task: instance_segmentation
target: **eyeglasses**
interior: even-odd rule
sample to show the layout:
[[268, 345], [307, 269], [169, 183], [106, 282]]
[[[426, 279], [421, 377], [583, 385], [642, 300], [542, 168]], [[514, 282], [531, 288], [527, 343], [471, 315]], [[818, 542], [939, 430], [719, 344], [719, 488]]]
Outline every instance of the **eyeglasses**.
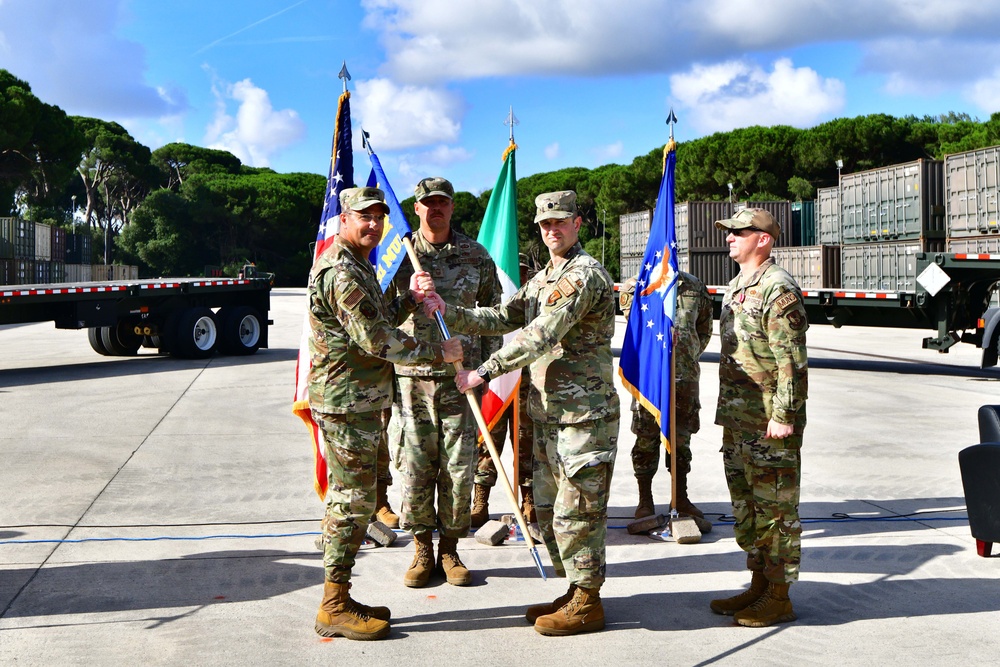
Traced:
[[739, 229], [731, 229], [730, 232], [735, 236], [739, 237], [743, 236], [743, 232], [757, 232], [764, 233], [764, 230], [752, 226], [748, 227]]
[[354, 213], [355, 217], [362, 222], [368, 224], [375, 222], [383, 222], [385, 218], [385, 214], [372, 214]]

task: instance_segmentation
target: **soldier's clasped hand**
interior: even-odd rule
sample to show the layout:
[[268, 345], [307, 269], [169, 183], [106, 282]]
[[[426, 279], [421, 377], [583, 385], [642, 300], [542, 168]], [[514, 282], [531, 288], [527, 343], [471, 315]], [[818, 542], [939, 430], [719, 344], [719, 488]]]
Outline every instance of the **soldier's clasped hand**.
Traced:
[[464, 355], [463, 348], [461, 340], [458, 338], [451, 338], [443, 342], [443, 358], [445, 362], [449, 363], [462, 362]]
[[423, 303], [424, 314], [428, 317], [433, 317], [436, 312], [440, 312], [443, 316], [446, 310], [446, 305], [442, 297], [435, 292], [430, 292], [424, 295]]
[[409, 289], [414, 300], [419, 304], [423, 303], [429, 293], [433, 293], [435, 287], [432, 279], [429, 273], [425, 271], [414, 272], [410, 279]]

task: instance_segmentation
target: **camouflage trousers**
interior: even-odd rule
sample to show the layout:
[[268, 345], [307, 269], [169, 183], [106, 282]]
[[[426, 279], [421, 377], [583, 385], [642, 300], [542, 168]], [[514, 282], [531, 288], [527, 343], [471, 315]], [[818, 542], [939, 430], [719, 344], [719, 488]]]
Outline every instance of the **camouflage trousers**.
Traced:
[[797, 580], [801, 555], [801, 525], [798, 512], [800, 490], [802, 434], [797, 434], [781, 440], [763, 438], [759, 432], [747, 432], [724, 428], [722, 452], [726, 477], [733, 505], [735, 539], [747, 555], [747, 565], [750, 570], [762, 571], [770, 582], [789, 583]]
[[327, 414], [313, 412], [313, 418], [319, 426], [324, 445], [327, 464], [329, 486], [326, 498], [326, 515], [322, 524], [326, 540], [324, 555], [324, 567], [327, 580], [342, 583], [349, 581], [358, 550], [365, 536], [367, 525], [374, 511], [376, 498], [375, 462], [379, 439], [385, 431], [381, 411], [372, 411], [363, 413]]
[[[654, 416], [633, 398], [631, 429], [636, 438], [631, 454], [634, 473], [636, 477], [653, 477], [658, 470], [660, 453], [664, 449], [660, 439], [660, 432]], [[699, 420], [698, 383], [678, 383], [678, 395], [675, 409], [678, 465], [683, 473], [689, 473], [691, 469], [692, 454], [690, 444], [692, 434], [698, 432], [700, 425]], [[665, 455], [665, 467], [669, 471], [671, 466], [670, 455]], [[694, 397], [693, 401], [688, 397]]]
[[467, 536], [470, 527], [472, 490], [477, 430], [467, 398], [459, 392], [453, 377], [421, 378], [397, 376], [397, 400], [393, 407], [388, 436], [393, 459], [402, 485], [402, 502], [399, 514], [401, 527], [415, 534], [437, 530], [444, 536], [457, 538]]
[[[518, 470], [516, 476], [515, 486], [529, 486], [532, 482], [533, 444], [534, 440], [533, 423], [527, 412], [527, 379], [522, 377], [518, 400], [519, 405], [518, 424]], [[497, 483], [497, 471], [484, 441], [478, 443], [478, 459], [474, 483], [492, 487]], [[491, 431], [491, 435], [498, 452], [502, 454], [508, 431], [513, 433], [514, 411], [513, 401], [505, 410], [503, 415]]]
[[619, 418], [574, 424], [534, 424], [535, 437], [533, 491], [539, 527], [557, 576], [567, 578], [569, 583], [588, 588], [599, 588], [605, 580], [606, 562], [607, 507], [617, 445]]

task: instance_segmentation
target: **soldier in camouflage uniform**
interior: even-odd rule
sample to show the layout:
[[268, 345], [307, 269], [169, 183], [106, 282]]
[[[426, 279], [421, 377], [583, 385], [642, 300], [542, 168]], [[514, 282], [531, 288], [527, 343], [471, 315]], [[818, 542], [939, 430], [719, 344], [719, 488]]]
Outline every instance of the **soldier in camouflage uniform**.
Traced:
[[775, 264], [769, 253], [781, 230], [769, 212], [761, 209], [744, 209], [733, 218], [715, 223], [720, 229], [727, 230], [731, 256], [740, 266], [741, 272], [728, 286], [720, 319], [720, 389], [716, 423], [724, 427], [723, 448], [724, 465], [733, 505], [735, 540], [747, 554], [747, 566], [753, 572], [750, 589], [730, 598], [711, 601], [712, 611], [733, 616], [741, 626], [762, 627], [796, 619], [788, 594], [789, 584], [798, 579], [801, 527], [798, 514], [802, 435], [806, 421], [807, 373], [806, 331], [808, 324], [800, 290], [790, 275]]
[[[389, 442], [402, 487], [401, 526], [414, 534], [415, 556], [404, 577], [404, 584], [411, 587], [425, 586], [434, 568], [432, 531], [439, 530], [437, 565], [451, 585], [471, 584], [471, 574], [457, 553], [458, 539], [469, 533], [473, 479], [476, 456], [477, 425], [466, 397], [458, 391], [454, 382], [455, 367], [449, 363], [396, 366], [397, 395], [389, 430]], [[454, 191], [451, 183], [440, 177], [422, 179], [416, 186], [414, 208], [420, 219], [420, 228], [413, 235], [413, 246], [421, 266], [432, 275], [436, 292], [444, 299], [469, 307], [497, 305], [502, 294], [495, 264], [483, 245], [451, 228]], [[401, 329], [421, 341], [443, 340], [436, 320], [416, 311], [402, 324]], [[463, 342], [465, 358], [469, 364], [477, 365], [503, 342], [499, 337], [455, 336]], [[393, 279], [398, 288], [408, 284], [413, 267], [405, 261]]]
[[309, 278], [308, 295], [310, 334], [309, 402], [313, 418], [319, 426], [324, 443], [329, 485], [324, 526], [326, 542], [324, 553], [325, 582], [324, 595], [315, 623], [316, 632], [324, 636], [342, 636], [354, 639], [378, 639], [389, 633], [389, 608], [371, 607], [358, 603], [349, 596], [351, 571], [376, 503], [375, 465], [378, 442], [384, 427], [382, 410], [392, 403], [393, 363], [423, 363], [461, 360], [461, 344], [449, 341], [443, 344], [415, 339], [391, 327], [401, 312], [414, 312], [425, 290], [434, 289], [427, 274], [417, 274], [403, 297], [383, 296], [368, 254], [381, 238], [386, 207], [382, 191], [376, 188], [349, 188], [341, 192], [340, 230], [330, 247], [316, 260]]
[[[678, 280], [676, 318], [674, 332], [676, 405], [675, 409], [677, 450], [677, 510], [679, 514], [692, 517], [703, 534], [711, 531], [711, 522], [705, 519], [702, 512], [689, 500], [687, 492], [687, 478], [691, 468], [691, 435], [700, 429], [699, 412], [701, 407], [699, 397], [700, 357], [711, 340], [713, 323], [711, 299], [702, 281], [692, 274], [680, 271]], [[656, 512], [652, 492], [652, 480], [658, 468], [661, 447], [660, 430], [654, 416], [633, 398], [631, 430], [637, 437], [631, 453], [633, 468], [639, 489], [639, 502], [635, 511], [635, 518], [650, 516]], [[630, 278], [620, 291], [620, 304], [623, 314], [628, 318], [634, 296], [636, 278]], [[670, 472], [672, 458], [665, 456], [666, 468]]]
[[[602, 265], [582, 250], [577, 237], [582, 220], [576, 214], [575, 193], [568, 191], [538, 195], [535, 220], [550, 254], [550, 262], [501, 307], [469, 309], [447, 305], [445, 318], [455, 330], [497, 335], [521, 329], [514, 339], [488, 358], [477, 370], [459, 372], [456, 379], [460, 391], [476, 386], [492, 377], [530, 364], [529, 413], [534, 423], [534, 492], [538, 522], [557, 575], [569, 578], [569, 590], [555, 601], [529, 608], [525, 616], [542, 635], [569, 635], [604, 628], [604, 612], [599, 593], [605, 578], [607, 504], [617, 445], [620, 406], [613, 380], [612, 338], [615, 324], [615, 300], [612, 280]], [[425, 308], [446, 307], [435, 294], [425, 299]]]

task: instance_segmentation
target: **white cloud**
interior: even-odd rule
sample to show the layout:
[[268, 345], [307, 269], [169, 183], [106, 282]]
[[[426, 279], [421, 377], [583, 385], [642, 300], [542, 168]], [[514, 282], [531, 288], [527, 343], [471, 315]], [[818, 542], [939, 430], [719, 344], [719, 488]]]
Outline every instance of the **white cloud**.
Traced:
[[623, 141], [618, 141], [605, 146], [600, 146], [592, 150], [593, 153], [601, 163], [608, 161], [615, 161], [622, 156], [624, 149]]
[[1000, 111], [1000, 68], [994, 70], [990, 76], [982, 78], [971, 85], [966, 89], [964, 94], [966, 98], [979, 107], [988, 114]]
[[795, 68], [789, 59], [778, 59], [770, 72], [750, 63], [733, 61], [715, 65], [694, 65], [689, 72], [670, 76], [672, 96], [687, 111], [693, 125], [701, 132], [727, 131], [739, 126], [784, 124], [799, 127], [807, 127], [833, 115], [843, 108], [845, 101], [845, 86], [839, 80], [820, 77], [814, 70], [805, 67]]
[[[237, 156], [246, 164], [259, 167], [269, 166], [271, 158], [285, 148], [301, 140], [305, 135], [305, 126], [297, 112], [291, 109], [275, 110], [266, 91], [254, 85], [249, 78], [236, 83], [224, 86], [213, 84], [213, 93], [216, 98], [216, 114], [206, 129], [204, 141], [211, 148], [227, 150]], [[228, 113], [228, 101], [239, 102], [235, 117]]]
[[554, 160], [560, 157], [561, 153], [560, 144], [557, 142], [555, 142], [546, 146], [543, 151], [545, 157], [549, 160]]
[[420, 179], [435, 175], [442, 176], [454, 181], [448, 172], [454, 165], [469, 161], [473, 158], [473, 154], [461, 147], [453, 147], [441, 145], [430, 150], [416, 153], [408, 153], [400, 155], [396, 158], [397, 168], [401, 175], [412, 182], [403, 194], [403, 198], [412, 194], [412, 189]]
[[19, 0], [0, 3], [0, 66], [29, 83], [35, 95], [46, 103], [58, 105], [70, 114], [89, 115], [118, 120], [157, 117], [176, 114], [187, 109], [186, 97], [180, 88], [168, 91], [145, 82], [146, 52], [140, 44], [120, 37], [117, 33], [127, 2], [123, 0], [89, 0], [85, 2], [66, 2], [59, 0]]
[[464, 106], [459, 97], [443, 89], [414, 86], [400, 86], [387, 79], [374, 79], [357, 83], [357, 93], [353, 98], [352, 112], [356, 114], [364, 128], [370, 135], [376, 150], [396, 150], [439, 143], [451, 143], [459, 139]]

